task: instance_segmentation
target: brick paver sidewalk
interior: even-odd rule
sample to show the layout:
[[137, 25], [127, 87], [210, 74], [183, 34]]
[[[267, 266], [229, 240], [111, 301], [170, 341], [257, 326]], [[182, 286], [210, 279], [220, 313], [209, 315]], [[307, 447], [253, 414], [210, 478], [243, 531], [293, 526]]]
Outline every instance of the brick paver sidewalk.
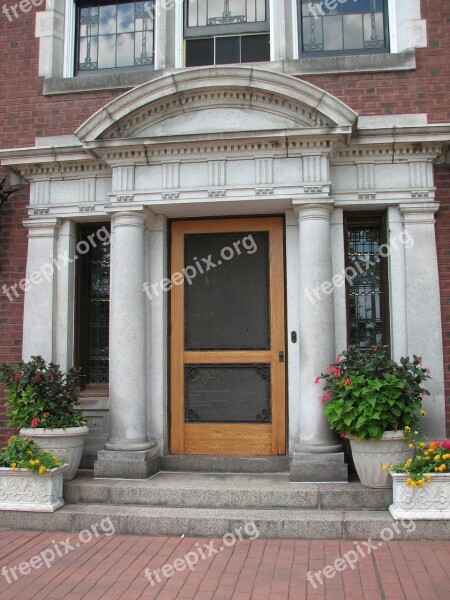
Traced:
[[[211, 541], [206, 539], [159, 538], [113, 535], [72, 534], [4, 531], [0, 531], [0, 600], [26, 599], [45, 600], [135, 600], [139, 598], [165, 600], [185, 599], [204, 600], [296, 600], [320, 598], [328, 600], [403, 600], [448, 600], [450, 596], [450, 541], [426, 542], [408, 541], [372, 542], [376, 549], [368, 548], [368, 542], [288, 540], [248, 540], [233, 542], [232, 538]], [[306, 578], [310, 571], [310, 583]]]

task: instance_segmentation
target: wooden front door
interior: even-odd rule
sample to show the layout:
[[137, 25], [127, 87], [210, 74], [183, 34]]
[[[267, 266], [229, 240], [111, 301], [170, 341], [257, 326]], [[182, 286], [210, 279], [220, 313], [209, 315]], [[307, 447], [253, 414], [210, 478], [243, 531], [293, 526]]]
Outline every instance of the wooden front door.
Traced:
[[276, 455], [286, 454], [285, 367], [285, 308], [284, 285], [283, 222], [282, 217], [177, 221], [171, 224], [171, 306], [170, 355], [171, 373], [170, 400], [171, 452], [177, 454]]

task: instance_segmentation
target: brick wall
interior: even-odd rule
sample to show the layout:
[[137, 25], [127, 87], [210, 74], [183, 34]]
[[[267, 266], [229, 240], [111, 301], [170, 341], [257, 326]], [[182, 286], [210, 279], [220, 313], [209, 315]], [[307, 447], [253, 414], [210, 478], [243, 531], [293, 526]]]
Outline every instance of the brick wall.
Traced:
[[446, 401], [447, 411], [446, 415], [447, 435], [450, 439], [450, 166], [439, 166], [435, 168], [435, 178], [437, 189], [437, 198], [441, 206], [436, 218], [436, 229], [441, 291], [441, 304], [443, 328], [444, 352], [444, 370], [446, 393]]
[[[37, 76], [38, 64], [38, 41], [34, 36], [35, 24], [34, 13], [22, 14], [11, 23], [0, 13], [0, 142], [0, 148], [33, 146], [35, 137], [54, 135], [70, 134], [95, 111], [118, 95], [122, 91], [72, 94], [46, 97], [42, 95], [42, 79]], [[361, 115], [412, 113], [428, 113], [429, 122], [450, 122], [450, 45], [449, 41], [450, 3], [446, 0], [422, 0], [422, 17], [428, 20], [429, 48], [417, 50], [417, 67], [415, 71], [372, 74], [368, 73], [325, 76], [313, 76], [304, 78], [338, 97]], [[20, 223], [26, 214], [27, 191], [12, 197], [0, 212], [0, 285], [13, 283], [20, 279], [26, 260], [26, 234]], [[450, 233], [450, 207], [448, 169], [438, 168], [439, 199], [444, 206], [438, 218], [438, 238], [441, 275], [442, 279], [446, 382], [450, 394], [450, 283], [448, 277], [450, 269], [450, 250], [446, 249], [445, 232]], [[0, 294], [0, 360], [15, 360], [20, 358], [21, 348], [23, 304], [21, 300], [13, 303]], [[4, 409], [0, 408], [0, 445], [8, 432], [4, 426]], [[450, 428], [450, 408], [446, 421]]]

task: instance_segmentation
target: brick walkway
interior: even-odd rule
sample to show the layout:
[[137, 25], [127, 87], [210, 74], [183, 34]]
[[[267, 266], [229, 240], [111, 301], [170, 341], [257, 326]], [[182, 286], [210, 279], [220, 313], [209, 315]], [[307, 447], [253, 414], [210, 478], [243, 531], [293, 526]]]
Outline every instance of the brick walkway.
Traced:
[[[220, 540], [140, 537], [132, 536], [96, 536], [89, 532], [80, 540], [79, 534], [0, 531], [0, 600], [82, 600], [190, 599], [199, 600], [300, 600], [305, 599], [354, 600], [442, 600], [450, 598], [450, 541], [427, 542], [401, 541], [372, 543], [378, 547], [368, 555], [367, 543], [346, 541], [269, 540], [239, 541], [234, 544], [231, 538], [224, 541], [231, 545], [219, 551], [224, 542]], [[311, 584], [305, 579], [308, 570], [311, 574]], [[159, 570], [165, 566], [166, 578]], [[192, 570], [185, 564], [190, 558]]]

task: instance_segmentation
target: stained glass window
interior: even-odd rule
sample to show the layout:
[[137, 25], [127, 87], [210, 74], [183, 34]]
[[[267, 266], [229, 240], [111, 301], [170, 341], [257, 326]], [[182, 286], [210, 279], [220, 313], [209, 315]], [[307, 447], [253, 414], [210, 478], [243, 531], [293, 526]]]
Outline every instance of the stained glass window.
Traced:
[[151, 66], [154, 62], [154, 29], [155, 19], [154, 0], [144, 1], [136, 1], [107, 0], [103, 1], [83, 1], [78, 3], [77, 28], [77, 71], [89, 71], [101, 69], [141, 66]]
[[346, 233], [346, 262], [348, 278], [347, 287], [347, 295], [349, 343], [362, 349], [375, 345], [388, 343], [388, 308], [386, 282], [386, 260], [385, 251], [379, 252], [380, 247], [383, 243], [383, 226], [382, 219], [371, 219], [366, 223], [348, 217]]
[[387, 50], [388, 43], [387, 28], [387, 2], [383, 0], [324, 0], [298, 0], [300, 9], [301, 21], [300, 31], [301, 49], [303, 53], [321, 53], [326, 52], [337, 53], [383, 52]]

